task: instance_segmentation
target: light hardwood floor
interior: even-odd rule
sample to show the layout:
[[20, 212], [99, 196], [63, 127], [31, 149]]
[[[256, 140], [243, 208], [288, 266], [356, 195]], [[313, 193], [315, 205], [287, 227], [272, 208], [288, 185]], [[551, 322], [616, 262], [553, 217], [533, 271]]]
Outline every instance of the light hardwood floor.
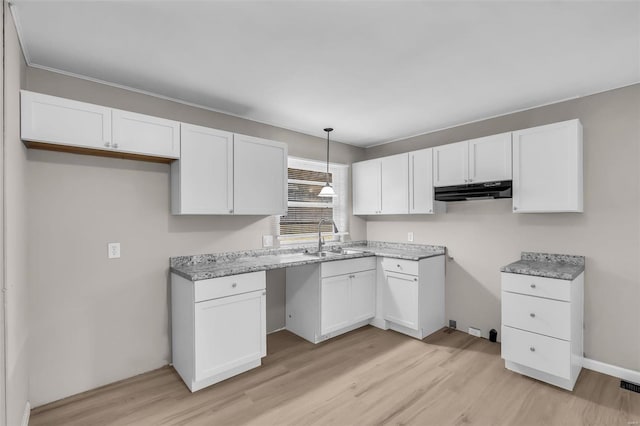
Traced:
[[640, 394], [620, 389], [618, 379], [583, 369], [573, 392], [568, 392], [506, 370], [497, 344], [456, 331], [445, 329], [420, 341], [394, 332], [365, 327], [318, 345], [311, 344], [286, 331], [268, 335], [268, 354], [261, 367], [192, 394], [170, 366], [34, 409], [31, 415], [30, 425], [217, 425], [251, 424], [256, 425], [346, 425], [401, 424], [424, 425], [496, 424], [511, 425], [627, 425], [640, 423]]

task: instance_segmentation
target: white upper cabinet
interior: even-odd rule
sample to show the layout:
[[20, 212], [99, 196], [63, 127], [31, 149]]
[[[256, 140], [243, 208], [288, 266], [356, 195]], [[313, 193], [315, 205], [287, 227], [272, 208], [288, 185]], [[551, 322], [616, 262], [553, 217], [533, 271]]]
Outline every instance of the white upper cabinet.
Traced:
[[475, 139], [468, 141], [469, 167], [469, 183], [477, 183], [510, 180], [512, 179], [512, 137], [511, 132]]
[[116, 150], [167, 158], [180, 158], [180, 122], [141, 114], [113, 109], [113, 137], [112, 148]]
[[21, 137], [29, 147], [115, 157], [146, 159], [157, 162], [180, 158], [180, 122], [105, 107], [21, 90]]
[[353, 202], [353, 214], [358, 215], [378, 214], [381, 209], [380, 178], [381, 180], [380, 159], [375, 159], [352, 164]]
[[465, 184], [468, 180], [468, 144], [466, 141], [446, 145], [438, 146], [433, 148], [433, 176], [434, 186], [439, 187]]
[[381, 214], [408, 214], [408, 153], [395, 155], [381, 158]]
[[282, 215], [287, 213], [288, 192], [287, 147], [285, 143], [277, 142], [244, 135], [234, 134], [234, 158], [233, 162], [234, 184], [234, 214]]
[[433, 173], [432, 169], [433, 161], [433, 149], [429, 148], [409, 153], [409, 213], [414, 214], [431, 214], [446, 211], [446, 203], [434, 201]]
[[26, 141], [39, 142], [60, 145], [68, 145], [93, 149], [109, 149], [112, 140], [111, 109], [105, 107], [22, 90], [21, 95], [21, 138]]
[[409, 190], [408, 173], [408, 153], [395, 155], [356, 163], [352, 164], [353, 196], [353, 213], [357, 215], [380, 214], [408, 214], [408, 194]]
[[512, 180], [511, 132], [476, 139], [440, 146], [434, 147], [434, 186], [438, 187], [495, 181]]
[[513, 132], [513, 212], [518, 213], [555, 212], [583, 212], [583, 159], [582, 126], [577, 119]]
[[233, 210], [233, 133], [182, 123], [181, 128], [181, 158], [171, 164], [172, 208], [172, 214], [231, 214]]

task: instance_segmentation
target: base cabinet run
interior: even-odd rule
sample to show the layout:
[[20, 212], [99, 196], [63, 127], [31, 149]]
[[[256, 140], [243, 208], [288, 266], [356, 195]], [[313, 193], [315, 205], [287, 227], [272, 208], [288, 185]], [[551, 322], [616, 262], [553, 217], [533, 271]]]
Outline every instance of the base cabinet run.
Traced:
[[193, 392], [261, 365], [261, 358], [266, 356], [266, 275], [264, 271], [193, 282], [172, 273], [172, 346], [174, 367], [188, 387]]
[[313, 343], [317, 343], [368, 324], [375, 315], [376, 305], [376, 257], [355, 259], [343, 260], [300, 266], [287, 269], [286, 304], [286, 329]]
[[506, 368], [568, 390], [573, 390], [583, 364], [583, 300], [584, 272], [572, 281], [508, 273], [502, 273], [502, 324], [501, 349]]

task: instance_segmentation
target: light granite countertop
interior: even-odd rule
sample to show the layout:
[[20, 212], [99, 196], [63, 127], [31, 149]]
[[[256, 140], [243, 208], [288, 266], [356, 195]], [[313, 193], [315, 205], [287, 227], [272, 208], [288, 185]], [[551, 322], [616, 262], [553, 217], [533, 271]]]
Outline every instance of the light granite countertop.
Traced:
[[585, 260], [584, 256], [579, 256], [555, 254], [527, 252], [522, 252], [521, 259], [501, 268], [502, 273], [503, 272], [567, 280], [572, 280], [579, 276], [585, 269]]
[[439, 246], [380, 242], [374, 241], [359, 241], [350, 243], [334, 244], [327, 244], [324, 250], [348, 250], [347, 254], [334, 254], [330, 253], [325, 257], [317, 257], [312, 253], [318, 249], [314, 246], [299, 246], [294, 248], [264, 249], [174, 257], [170, 259], [170, 271], [192, 281], [196, 281], [238, 274], [325, 262], [374, 256], [390, 257], [411, 260], [417, 260], [445, 254], [445, 246]]

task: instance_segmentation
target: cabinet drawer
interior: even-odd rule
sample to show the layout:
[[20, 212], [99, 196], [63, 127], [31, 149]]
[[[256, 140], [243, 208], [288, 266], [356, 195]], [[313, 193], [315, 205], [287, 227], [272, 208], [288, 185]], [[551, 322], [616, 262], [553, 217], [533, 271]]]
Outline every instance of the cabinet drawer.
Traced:
[[376, 269], [375, 263], [376, 259], [375, 255], [370, 257], [334, 261], [330, 261], [321, 263], [321, 276], [322, 278], [326, 277], [353, 273], [368, 270]]
[[566, 301], [570, 301], [571, 287], [570, 289], [571, 281], [518, 274], [508, 273], [501, 273], [502, 277], [502, 291], [524, 294]]
[[419, 275], [419, 262], [415, 261], [401, 259], [389, 258], [382, 258], [382, 269], [386, 271], [396, 272], [401, 273], [413, 275]]
[[195, 302], [199, 302], [211, 299], [225, 297], [257, 290], [261, 290], [266, 288], [266, 275], [264, 271], [250, 273], [240, 274], [194, 282], [195, 290]]
[[570, 379], [571, 367], [571, 351], [570, 342], [516, 329], [506, 326], [502, 326], [502, 342], [501, 344], [502, 356], [505, 360], [517, 363], [549, 374], [567, 379]]
[[526, 295], [506, 292], [502, 292], [502, 321], [503, 325], [512, 327], [553, 337], [566, 340], [570, 340], [571, 326], [571, 306], [569, 302], [553, 300]]

